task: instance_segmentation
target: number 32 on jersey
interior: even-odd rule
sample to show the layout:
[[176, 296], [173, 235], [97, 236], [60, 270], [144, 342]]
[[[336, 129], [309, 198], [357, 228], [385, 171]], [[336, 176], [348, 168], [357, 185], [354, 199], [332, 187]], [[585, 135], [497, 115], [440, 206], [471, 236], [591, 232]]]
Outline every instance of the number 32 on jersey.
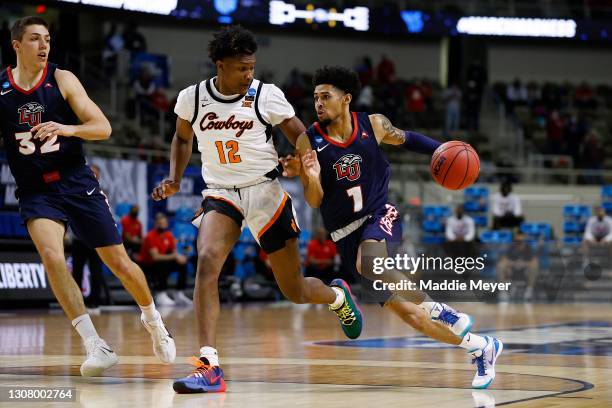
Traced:
[[[29, 131], [27, 132], [20, 132], [15, 134], [15, 138], [19, 143], [19, 152], [24, 155], [30, 155], [36, 152], [36, 145], [32, 140], [33, 134]], [[60, 150], [60, 145], [56, 135], [52, 137], [47, 138], [40, 148], [40, 153], [43, 154], [54, 152]]]

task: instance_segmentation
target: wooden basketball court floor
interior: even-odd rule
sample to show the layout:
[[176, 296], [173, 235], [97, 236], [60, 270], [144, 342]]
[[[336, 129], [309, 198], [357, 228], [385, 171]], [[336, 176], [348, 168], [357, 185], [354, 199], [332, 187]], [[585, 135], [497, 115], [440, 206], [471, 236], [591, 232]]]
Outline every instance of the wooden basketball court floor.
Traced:
[[0, 313], [0, 386], [71, 386], [77, 388], [77, 403], [0, 403], [0, 406], [133, 407], [344, 407], [486, 407], [501, 406], [524, 407], [612, 407], [612, 306], [608, 304], [522, 305], [488, 305], [475, 303], [456, 305], [476, 318], [475, 331], [496, 335], [504, 341], [505, 349], [497, 363], [497, 377], [490, 390], [478, 391], [469, 388], [474, 372], [465, 351], [439, 345], [419, 335], [392, 315], [373, 305], [365, 305], [365, 329], [360, 339], [351, 342], [345, 339], [334, 316], [323, 307], [282, 304], [235, 305], [223, 307], [220, 321], [219, 348], [228, 386], [227, 394], [176, 395], [172, 389], [172, 379], [191, 372], [186, 359], [198, 350], [193, 312], [188, 308], [162, 311], [177, 343], [177, 362], [169, 366], [159, 365], [153, 355], [148, 335], [140, 325], [137, 309], [107, 310], [93, 318], [99, 332], [119, 354], [121, 362], [99, 378], [83, 378], [78, 375], [84, 352], [78, 337], [61, 311], [23, 311], [5, 310]]

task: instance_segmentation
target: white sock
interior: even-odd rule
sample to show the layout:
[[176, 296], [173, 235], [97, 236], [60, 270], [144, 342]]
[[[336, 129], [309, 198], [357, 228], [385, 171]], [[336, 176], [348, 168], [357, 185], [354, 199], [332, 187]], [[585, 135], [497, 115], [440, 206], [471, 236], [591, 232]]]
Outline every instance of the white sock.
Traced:
[[472, 351], [476, 349], [480, 349], [484, 348], [487, 344], [487, 340], [482, 336], [475, 334], [471, 333], [467, 333], [464, 337], [462, 341], [459, 345], [459, 347], [463, 348], [469, 351]]
[[332, 287], [330, 288], [336, 292], [336, 298], [334, 302], [330, 304], [330, 308], [332, 309], [336, 309], [340, 308], [343, 304], [345, 300], [344, 291], [341, 289], [337, 287]]
[[218, 353], [216, 349], [212, 347], [206, 346], [204, 346], [200, 348], [200, 357], [202, 357], [206, 358], [209, 362], [211, 366], [219, 366], [219, 362]]
[[152, 301], [150, 305], [146, 306], [143, 306], [139, 305], [140, 308], [144, 316], [146, 321], [149, 322], [154, 321], [158, 319], [160, 315], [159, 313], [156, 309], [154, 301]]
[[71, 322], [73, 326], [79, 334], [84, 342], [87, 338], [92, 337], [99, 337], [97, 332], [89, 315], [88, 314], [84, 314], [77, 317]]

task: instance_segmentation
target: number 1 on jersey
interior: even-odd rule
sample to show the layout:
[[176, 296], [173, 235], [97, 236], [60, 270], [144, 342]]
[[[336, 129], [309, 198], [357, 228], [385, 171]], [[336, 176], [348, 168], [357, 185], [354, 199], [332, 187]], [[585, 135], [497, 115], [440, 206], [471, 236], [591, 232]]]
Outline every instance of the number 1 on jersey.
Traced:
[[237, 155], [238, 149], [238, 142], [234, 140], [230, 140], [225, 143], [225, 149], [228, 149], [227, 156], [227, 160], [223, 143], [222, 141], [216, 141], [215, 144], [218, 152], [219, 158], [221, 164], [226, 164], [228, 163], [233, 164], [240, 163], [241, 159], [240, 155]]
[[363, 209], [363, 199], [362, 190], [360, 185], [353, 187], [346, 190], [347, 195], [353, 199], [353, 204], [354, 208], [353, 209], [355, 213], [358, 212]]

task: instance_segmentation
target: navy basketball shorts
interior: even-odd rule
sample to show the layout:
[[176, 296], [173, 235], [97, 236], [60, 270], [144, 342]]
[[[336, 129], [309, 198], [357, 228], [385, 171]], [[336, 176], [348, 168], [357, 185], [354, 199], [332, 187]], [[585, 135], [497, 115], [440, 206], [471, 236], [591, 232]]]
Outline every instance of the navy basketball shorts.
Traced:
[[92, 248], [121, 244], [122, 240], [119, 234], [106, 197], [101, 190], [98, 182], [89, 168], [84, 166], [68, 175], [62, 175], [61, 180], [48, 184], [48, 191], [37, 193], [25, 194], [19, 198], [20, 215], [25, 225], [31, 219], [42, 218], [62, 221], [70, 226], [77, 237]]
[[[401, 243], [402, 237], [402, 223], [400, 213], [393, 204], [385, 204], [371, 215], [358, 229], [336, 242], [337, 249], [342, 261], [345, 271], [360, 279], [364, 284], [371, 283], [367, 278], [361, 277], [356, 267], [358, 254], [361, 243], [367, 240], [382, 241], [386, 242], [388, 256], [395, 256], [397, 249]], [[382, 299], [388, 300], [393, 294], [388, 291], [381, 291], [379, 295]], [[385, 305], [383, 300], [380, 305]]]

